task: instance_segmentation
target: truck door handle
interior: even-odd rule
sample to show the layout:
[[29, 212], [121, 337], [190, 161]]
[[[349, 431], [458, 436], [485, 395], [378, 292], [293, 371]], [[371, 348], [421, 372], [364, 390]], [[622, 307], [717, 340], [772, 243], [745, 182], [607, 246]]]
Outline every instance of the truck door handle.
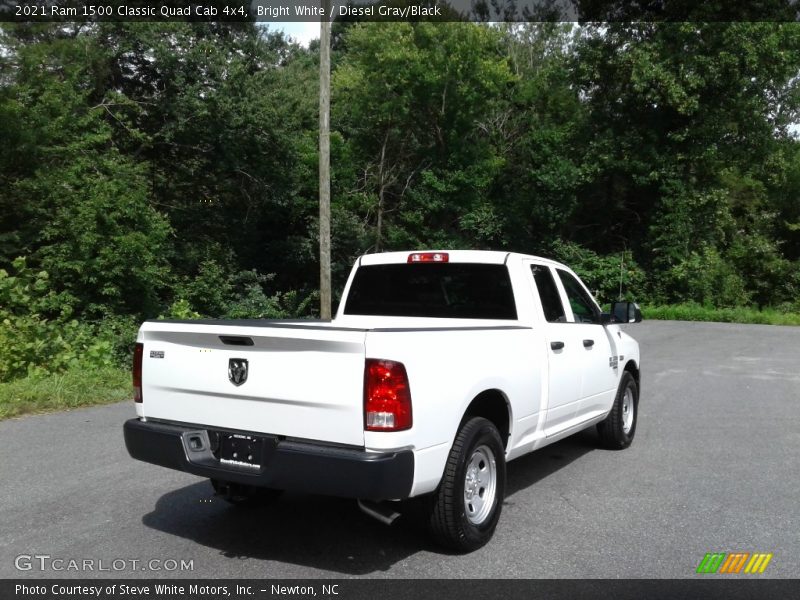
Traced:
[[559, 350], [564, 348], [564, 342], [558, 341], [554, 341], [550, 343], [550, 345], [552, 350]]
[[589, 348], [593, 346], [594, 344], [594, 340], [592, 339], [584, 339], [583, 342], [583, 346], [587, 348]]

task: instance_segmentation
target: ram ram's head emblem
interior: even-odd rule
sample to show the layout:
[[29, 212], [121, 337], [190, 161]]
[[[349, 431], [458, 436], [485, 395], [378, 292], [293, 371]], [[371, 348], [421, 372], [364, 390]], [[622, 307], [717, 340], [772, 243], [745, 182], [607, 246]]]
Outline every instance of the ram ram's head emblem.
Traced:
[[244, 384], [247, 380], [248, 376], [248, 360], [240, 358], [229, 358], [228, 373], [228, 377], [231, 383], [237, 386]]

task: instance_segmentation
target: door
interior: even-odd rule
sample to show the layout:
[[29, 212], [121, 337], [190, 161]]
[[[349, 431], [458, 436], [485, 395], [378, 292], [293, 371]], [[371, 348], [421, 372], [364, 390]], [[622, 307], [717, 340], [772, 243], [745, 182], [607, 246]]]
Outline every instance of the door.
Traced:
[[548, 266], [534, 263], [530, 265], [533, 279], [545, 323], [543, 329], [548, 360], [548, 399], [544, 426], [546, 435], [551, 435], [563, 429], [576, 413], [581, 391], [580, 369], [577, 363], [581, 357], [579, 351], [577, 333], [573, 324], [568, 322], [567, 315], [552, 269]]

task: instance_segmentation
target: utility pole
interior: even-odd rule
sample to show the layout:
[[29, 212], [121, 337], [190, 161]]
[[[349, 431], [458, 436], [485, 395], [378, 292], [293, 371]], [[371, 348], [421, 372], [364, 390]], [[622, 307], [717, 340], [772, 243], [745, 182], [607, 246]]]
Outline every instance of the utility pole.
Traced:
[[330, 0], [320, 0], [323, 11], [320, 24], [320, 78], [319, 107], [319, 229], [320, 250], [320, 317], [324, 320], [331, 320], [331, 257], [330, 224], [330, 33], [331, 29], [330, 12]]

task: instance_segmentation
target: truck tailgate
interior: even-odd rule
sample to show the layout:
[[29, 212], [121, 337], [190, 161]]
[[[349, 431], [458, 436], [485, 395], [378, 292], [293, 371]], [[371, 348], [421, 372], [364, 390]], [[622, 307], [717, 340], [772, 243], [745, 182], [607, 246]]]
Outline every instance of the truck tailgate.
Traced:
[[[363, 415], [363, 380], [365, 353], [365, 330], [323, 326], [294, 326], [285, 324], [251, 326], [182, 322], [147, 322], [141, 328], [138, 341], [144, 344], [142, 367], [142, 414], [147, 418], [186, 423], [358, 446], [364, 446]], [[246, 363], [246, 379], [237, 386], [244, 360]], [[229, 375], [230, 366], [239, 371], [239, 377]]]

